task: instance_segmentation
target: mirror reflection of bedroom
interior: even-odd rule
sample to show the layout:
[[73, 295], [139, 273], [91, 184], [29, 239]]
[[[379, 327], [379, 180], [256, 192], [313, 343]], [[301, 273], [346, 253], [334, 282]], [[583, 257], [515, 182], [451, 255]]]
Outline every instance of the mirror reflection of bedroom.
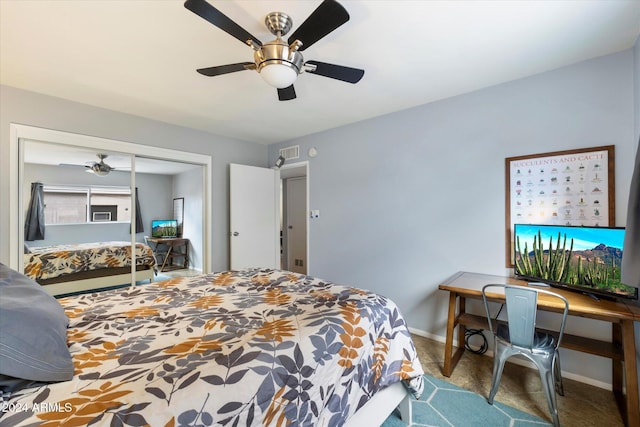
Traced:
[[[23, 141], [22, 196], [24, 211], [24, 273], [42, 285], [52, 294], [58, 296], [113, 287], [128, 286], [134, 281], [131, 263], [135, 260], [135, 283], [142, 284], [174, 277], [193, 275], [203, 271], [204, 248], [203, 241], [203, 166], [199, 165], [155, 158], [147, 158], [108, 150], [34, 141]], [[176, 200], [180, 200], [182, 207], [179, 231], [154, 242], [152, 223], [161, 220], [176, 220]], [[135, 235], [135, 251], [131, 251], [132, 229]]]

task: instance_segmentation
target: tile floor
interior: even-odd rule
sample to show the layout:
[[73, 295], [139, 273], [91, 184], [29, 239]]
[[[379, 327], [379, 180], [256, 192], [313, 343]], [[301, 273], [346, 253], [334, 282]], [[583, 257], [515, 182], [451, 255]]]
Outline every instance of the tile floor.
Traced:
[[167, 271], [159, 272], [154, 281], [159, 281], [167, 279], [166, 277], [172, 278], [179, 277], [183, 277], [188, 276], [186, 277], [194, 276], [202, 274], [202, 272], [197, 270], [187, 269], [178, 269], [174, 270]]
[[[557, 396], [560, 421], [563, 427], [615, 427], [624, 426], [613, 392], [565, 378], [563, 381], [565, 396]], [[424, 371], [429, 374], [485, 396], [489, 393], [491, 381], [493, 358], [486, 355], [477, 355], [467, 351], [460, 360], [451, 377], [447, 378], [442, 375], [444, 344], [430, 339], [414, 335], [414, 340]], [[508, 362], [505, 367], [496, 400], [540, 417], [551, 422], [542, 385], [537, 371]]]

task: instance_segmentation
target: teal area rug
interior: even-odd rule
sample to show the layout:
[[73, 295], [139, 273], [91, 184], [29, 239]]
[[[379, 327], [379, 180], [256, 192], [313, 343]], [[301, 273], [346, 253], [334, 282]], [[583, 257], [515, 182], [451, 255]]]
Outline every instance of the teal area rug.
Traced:
[[[517, 427], [550, 426], [549, 422], [537, 417], [495, 401], [493, 405], [489, 405], [485, 397], [425, 374], [424, 391], [420, 399], [412, 401], [412, 418], [410, 427], [485, 427], [489, 426], [494, 427], [502, 426]], [[405, 427], [408, 425], [401, 420], [395, 410], [392, 415], [387, 418], [381, 427]]]
[[158, 282], [171, 279], [171, 277], [162, 273], [163, 272], [158, 272], [155, 276], [153, 281], [156, 282]]

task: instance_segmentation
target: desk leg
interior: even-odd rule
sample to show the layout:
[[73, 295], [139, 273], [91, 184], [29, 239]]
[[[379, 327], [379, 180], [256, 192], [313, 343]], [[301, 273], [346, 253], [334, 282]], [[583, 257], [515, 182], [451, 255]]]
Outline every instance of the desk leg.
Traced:
[[184, 257], [183, 268], [186, 269], [188, 268], [189, 258], [189, 243], [188, 241], [185, 245], [184, 243]]
[[456, 308], [457, 296], [454, 292], [450, 292], [449, 304], [445, 346], [444, 364], [443, 371], [443, 375], [449, 377], [451, 374], [453, 369], [452, 365], [453, 343], [453, 338], [455, 326], [456, 314]]
[[170, 257], [171, 251], [172, 253], [173, 246], [171, 243], [169, 246], [166, 254], [162, 265], [160, 271], [164, 271], [165, 266]]
[[637, 372], [634, 324], [633, 320], [624, 320], [621, 322], [622, 334], [622, 339], [624, 358], [624, 365], [626, 392], [626, 425], [630, 427], [636, 426], [640, 426], [640, 415]]
[[[449, 301], [448, 316], [445, 349], [443, 373], [444, 376], [450, 377], [453, 371], [464, 351], [464, 345], [460, 345], [464, 342], [464, 327], [458, 324], [458, 315], [465, 312], [465, 299], [460, 296], [460, 305], [459, 314], [456, 314], [456, 304], [458, 295], [451, 291]], [[455, 353], [453, 351], [453, 339], [456, 325], [459, 327], [458, 334], [458, 342], [459, 346]]]
[[612, 322], [612, 343], [618, 349], [622, 350], [622, 358], [618, 359], [612, 358], [612, 390], [616, 398], [619, 407], [622, 413], [625, 413], [624, 388], [624, 351], [622, 335], [620, 323]]

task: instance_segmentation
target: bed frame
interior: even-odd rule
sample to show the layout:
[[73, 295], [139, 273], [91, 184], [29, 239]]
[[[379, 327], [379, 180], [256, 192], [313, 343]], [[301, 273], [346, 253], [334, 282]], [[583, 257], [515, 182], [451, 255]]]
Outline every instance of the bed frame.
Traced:
[[386, 388], [378, 392], [361, 408], [345, 422], [345, 427], [368, 427], [381, 425], [397, 406], [400, 413], [400, 419], [410, 425], [411, 421], [411, 399], [410, 394], [401, 382], [397, 382]]
[[[131, 269], [127, 267], [113, 269], [93, 270], [91, 277], [79, 275], [72, 275], [62, 276], [50, 281], [38, 281], [47, 292], [54, 296], [86, 291], [131, 283]], [[139, 266], [135, 275], [136, 282], [144, 280], [148, 280], [152, 283], [155, 273], [154, 267], [149, 266]]]

